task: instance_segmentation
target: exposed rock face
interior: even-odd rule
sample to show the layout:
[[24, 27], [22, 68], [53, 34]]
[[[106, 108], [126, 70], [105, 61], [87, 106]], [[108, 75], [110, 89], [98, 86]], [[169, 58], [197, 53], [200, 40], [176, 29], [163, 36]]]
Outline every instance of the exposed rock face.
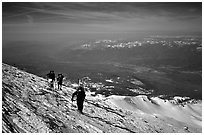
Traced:
[[84, 113], [83, 115], [77, 112], [76, 103], [71, 103], [71, 96], [74, 91], [74, 89], [64, 86], [63, 85], [62, 90], [50, 89], [48, 86], [47, 80], [32, 74], [20, 70], [6, 64], [2, 64], [2, 132], [9, 133], [23, 132], [32, 133], [43, 133], [47, 132], [52, 133], [58, 133], [62, 132], [67, 133], [102, 133], [106, 132], [117, 133], [117, 132], [124, 133], [134, 133], [171, 132], [201, 132], [201, 127], [196, 128], [196, 127], [174, 120], [169, 119], [143, 112], [140, 110], [135, 109], [133, 111], [126, 109], [122, 109], [112, 102], [110, 102], [110, 98], [108, 98], [97, 96], [93, 97], [88, 91], [84, 105]]

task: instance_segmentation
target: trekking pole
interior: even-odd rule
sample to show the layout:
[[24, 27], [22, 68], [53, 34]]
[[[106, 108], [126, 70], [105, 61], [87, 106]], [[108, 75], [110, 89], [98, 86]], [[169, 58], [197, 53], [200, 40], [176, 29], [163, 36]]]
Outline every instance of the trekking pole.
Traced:
[[53, 84], [54, 90], [56, 88], [55, 85], [55, 81], [54, 79]]
[[73, 102], [72, 100], [71, 106], [71, 110], [74, 110], [73, 106]]

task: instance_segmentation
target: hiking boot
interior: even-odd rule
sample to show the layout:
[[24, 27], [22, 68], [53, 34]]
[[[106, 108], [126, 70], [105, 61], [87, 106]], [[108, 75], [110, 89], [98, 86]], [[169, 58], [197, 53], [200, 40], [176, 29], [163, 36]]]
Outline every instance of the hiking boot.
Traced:
[[84, 113], [80, 110], [77, 111], [82, 114]]

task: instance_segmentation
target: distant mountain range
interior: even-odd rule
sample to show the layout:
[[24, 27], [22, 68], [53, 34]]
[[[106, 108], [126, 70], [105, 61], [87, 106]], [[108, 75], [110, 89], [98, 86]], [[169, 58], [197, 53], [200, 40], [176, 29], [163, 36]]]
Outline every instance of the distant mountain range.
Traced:
[[100, 46], [95, 47], [89, 46], [91, 47], [85, 47], [81, 46], [81, 48], [76, 48], [72, 50], [68, 49], [64, 51], [59, 55], [62, 60], [65, 61], [73, 61], [101, 63], [102, 62], [115, 62], [138, 65], [150, 65], [154, 66], [165, 65], [170, 65], [183, 67], [189, 69], [193, 69], [197, 70], [201, 69], [202, 65], [202, 51], [199, 50], [197, 45], [188, 45], [180, 47], [176, 46], [168, 47], [170, 46], [165, 46], [158, 44], [153, 45], [135, 46], [130, 48], [128, 47], [121, 47], [117, 48]]
[[45, 62], [67, 62], [74, 61], [86, 63], [105, 63], [116, 62], [125, 64], [144, 65], [156, 66], [163, 65], [168, 65], [177, 66], [188, 69], [193, 70], [201, 70], [202, 66], [202, 44], [201, 46], [202, 38], [195, 36], [152, 36], [139, 40], [107, 40], [109, 39], [91, 41], [83, 43], [82, 41], [77, 44], [66, 46], [44, 44], [39, 42], [22, 42], [24, 41], [13, 42], [3, 45], [2, 51], [3, 53], [3, 61], [10, 63], [29, 63], [31, 62], [40, 63], [40, 61]]

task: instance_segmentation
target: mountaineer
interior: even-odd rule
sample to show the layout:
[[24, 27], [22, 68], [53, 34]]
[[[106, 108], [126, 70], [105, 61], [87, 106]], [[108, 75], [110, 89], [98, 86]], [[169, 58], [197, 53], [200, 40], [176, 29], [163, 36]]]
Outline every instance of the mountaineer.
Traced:
[[86, 95], [84, 89], [82, 85], [80, 85], [76, 91], [72, 94], [72, 98], [71, 99], [73, 103], [75, 95], [77, 98], [76, 98], [78, 109], [78, 110], [82, 115], [83, 113], [83, 103]]
[[58, 89], [62, 90], [61, 89], [64, 76], [62, 74], [58, 74], [57, 80], [58, 84]]
[[55, 75], [54, 71], [49, 71], [51, 72], [47, 74], [48, 82], [50, 87], [53, 88], [54, 88]]

